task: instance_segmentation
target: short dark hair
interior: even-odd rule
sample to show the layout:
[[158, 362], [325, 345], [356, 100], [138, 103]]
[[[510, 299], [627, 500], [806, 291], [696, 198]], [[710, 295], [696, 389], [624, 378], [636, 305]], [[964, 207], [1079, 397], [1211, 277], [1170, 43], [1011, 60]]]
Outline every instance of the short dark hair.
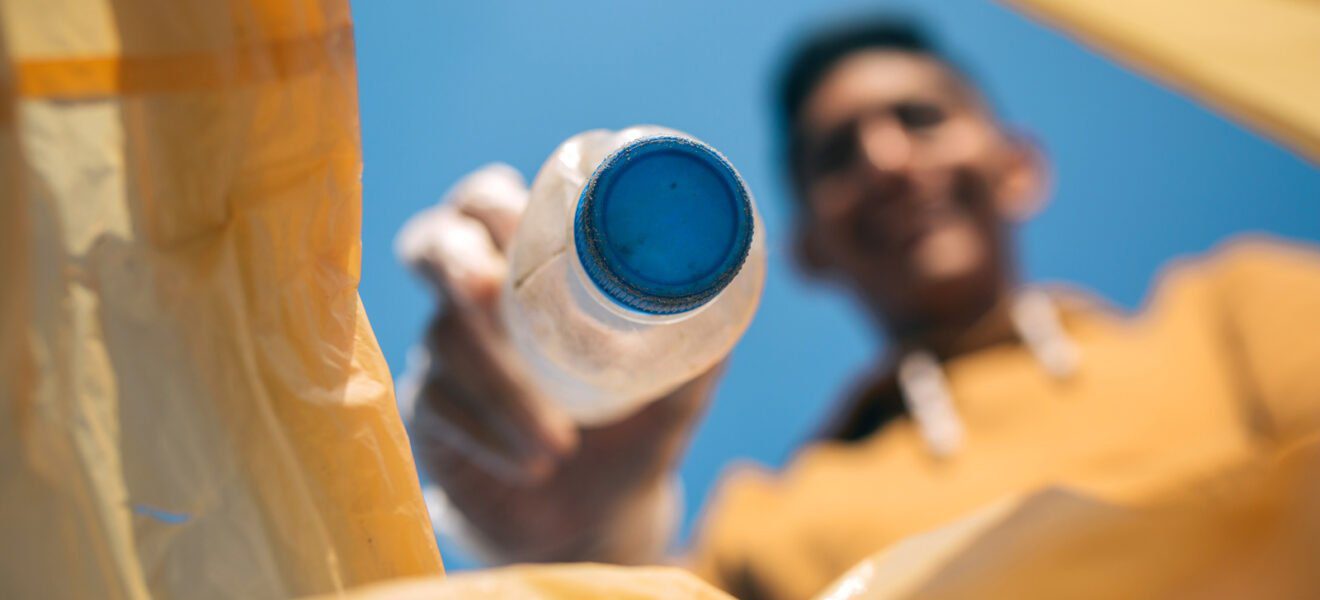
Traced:
[[779, 81], [779, 102], [784, 126], [791, 126], [811, 92], [820, 81], [839, 61], [856, 52], [869, 49], [894, 50], [931, 56], [944, 62], [944, 55], [924, 29], [911, 20], [903, 17], [886, 16], [878, 17], [873, 16], [859, 20], [853, 19], [818, 29], [798, 43], [795, 50], [789, 54]]
[[799, 42], [793, 51], [788, 54], [778, 80], [777, 99], [785, 158], [791, 162], [795, 157], [795, 131], [796, 123], [805, 102], [821, 81], [839, 61], [861, 50], [893, 50], [912, 53], [932, 58], [944, 65], [958, 78], [968, 83], [968, 88], [974, 88], [968, 75], [939, 45], [925, 29], [911, 18], [893, 15], [871, 15], [839, 22], [831, 26], [820, 27]]

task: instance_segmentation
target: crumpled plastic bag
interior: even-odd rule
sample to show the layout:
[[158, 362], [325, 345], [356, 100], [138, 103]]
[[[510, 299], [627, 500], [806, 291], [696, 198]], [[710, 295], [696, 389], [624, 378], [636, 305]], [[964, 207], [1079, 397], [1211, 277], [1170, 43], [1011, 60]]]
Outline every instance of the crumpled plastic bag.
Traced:
[[1280, 141], [1314, 163], [1320, 163], [1320, 98], [1320, 21], [1320, 3], [1289, 0], [1017, 0], [1001, 1], [1147, 74], [1227, 116]]
[[351, 21], [346, 0], [0, 0], [0, 278], [0, 507], [0, 598], [272, 598], [331, 592], [390, 578], [442, 573], [440, 561], [386, 367], [358, 297], [361, 162]]
[[630, 567], [585, 563], [547, 565], [525, 565], [454, 574], [445, 578], [422, 578], [374, 585], [356, 590], [347, 597], [353, 600], [465, 600], [470, 599], [497, 600], [648, 600], [671, 599], [696, 600], [727, 600], [731, 597], [683, 570], [673, 567]]
[[1277, 455], [1180, 488], [1142, 505], [1124, 506], [1103, 503], [1064, 490], [1048, 490], [1006, 500], [939, 529], [904, 540], [860, 563], [818, 596], [818, 600], [873, 600], [897, 598], [1320, 598], [1320, 575], [1314, 567], [1320, 540], [1320, 442], [1319, 433], [1281, 450]]

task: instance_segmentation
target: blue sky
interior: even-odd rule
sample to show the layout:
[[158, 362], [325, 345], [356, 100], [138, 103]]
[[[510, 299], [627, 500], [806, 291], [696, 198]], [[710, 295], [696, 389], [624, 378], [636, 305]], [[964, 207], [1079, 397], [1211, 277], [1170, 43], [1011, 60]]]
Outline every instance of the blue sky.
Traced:
[[[468, 2], [372, 0], [355, 3], [363, 141], [365, 154], [362, 298], [389, 363], [397, 376], [432, 307], [429, 295], [392, 257], [391, 240], [406, 217], [432, 203], [462, 174], [490, 161], [507, 161], [529, 177], [559, 141], [581, 130], [652, 122], [688, 131], [718, 148], [739, 168], [759, 202], [771, 243], [770, 272], [761, 310], [733, 357], [727, 376], [682, 468], [687, 504], [686, 532], [723, 467], [738, 459], [779, 466], [815, 427], [849, 381], [883, 349], [846, 298], [798, 278], [788, 257], [789, 202], [776, 155], [770, 85], [778, 61], [796, 35], [815, 22], [882, 8], [922, 17], [988, 88], [1009, 123], [1037, 138], [1054, 164], [1055, 190], [1050, 206], [1019, 232], [1027, 280], [1077, 283], [1129, 309], [1138, 308], [1160, 266], [1175, 256], [1204, 251], [1236, 231], [1263, 231], [1320, 242], [1320, 170], [1270, 142], [995, 3], [979, 0], [928, 2], [790, 2], [786, 0], [522, 2], [503, 0]], [[450, 551], [445, 563], [460, 567], [466, 562]]]

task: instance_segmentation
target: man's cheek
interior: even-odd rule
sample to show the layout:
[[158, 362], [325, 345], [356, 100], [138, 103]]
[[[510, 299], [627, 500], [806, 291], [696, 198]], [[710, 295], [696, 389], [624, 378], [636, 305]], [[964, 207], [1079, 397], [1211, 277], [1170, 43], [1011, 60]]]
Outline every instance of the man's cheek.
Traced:
[[962, 164], [951, 172], [949, 183], [951, 197], [955, 199], [958, 205], [979, 220], [993, 219], [995, 214], [995, 202], [996, 172], [992, 165], [980, 162]]
[[857, 207], [859, 194], [857, 187], [849, 178], [837, 175], [823, 177], [812, 185], [808, 196], [816, 222], [832, 226], [843, 220], [847, 220]]

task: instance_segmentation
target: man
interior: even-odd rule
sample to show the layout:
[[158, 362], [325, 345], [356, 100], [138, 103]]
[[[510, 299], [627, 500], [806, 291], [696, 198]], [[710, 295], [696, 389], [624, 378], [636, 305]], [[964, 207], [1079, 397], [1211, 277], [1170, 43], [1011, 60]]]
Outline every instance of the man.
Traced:
[[[742, 470], [729, 476], [709, 506], [690, 563], [700, 574], [742, 598], [801, 598], [813, 594], [853, 563], [903, 537], [935, 527], [1006, 495], [1059, 483], [1114, 502], [1133, 500], [1214, 474], [1313, 429], [1320, 421], [1320, 379], [1310, 371], [1320, 360], [1320, 259], [1313, 249], [1263, 241], [1234, 243], [1209, 259], [1172, 268], [1142, 316], [1126, 319], [1078, 292], [1024, 290], [1018, 285], [1012, 228], [1039, 208], [1048, 193], [1045, 160], [1027, 138], [1004, 128], [974, 84], [917, 30], [903, 23], [879, 22], [827, 33], [804, 45], [786, 70], [781, 97], [797, 210], [798, 258], [807, 274], [842, 284], [865, 307], [878, 333], [889, 338], [892, 353], [847, 401], [830, 427], [779, 475]], [[426, 337], [432, 366], [420, 391], [414, 430], [421, 458], [482, 549], [497, 561], [657, 561], [668, 533], [671, 473], [719, 374], [706, 374], [620, 423], [578, 430], [526, 384], [494, 313], [502, 275], [498, 257], [516, 222], [518, 201], [499, 201], [490, 189], [518, 191], [489, 170], [456, 189], [450, 232], [486, 242], [430, 257], [426, 272], [445, 290], [447, 302]]]

